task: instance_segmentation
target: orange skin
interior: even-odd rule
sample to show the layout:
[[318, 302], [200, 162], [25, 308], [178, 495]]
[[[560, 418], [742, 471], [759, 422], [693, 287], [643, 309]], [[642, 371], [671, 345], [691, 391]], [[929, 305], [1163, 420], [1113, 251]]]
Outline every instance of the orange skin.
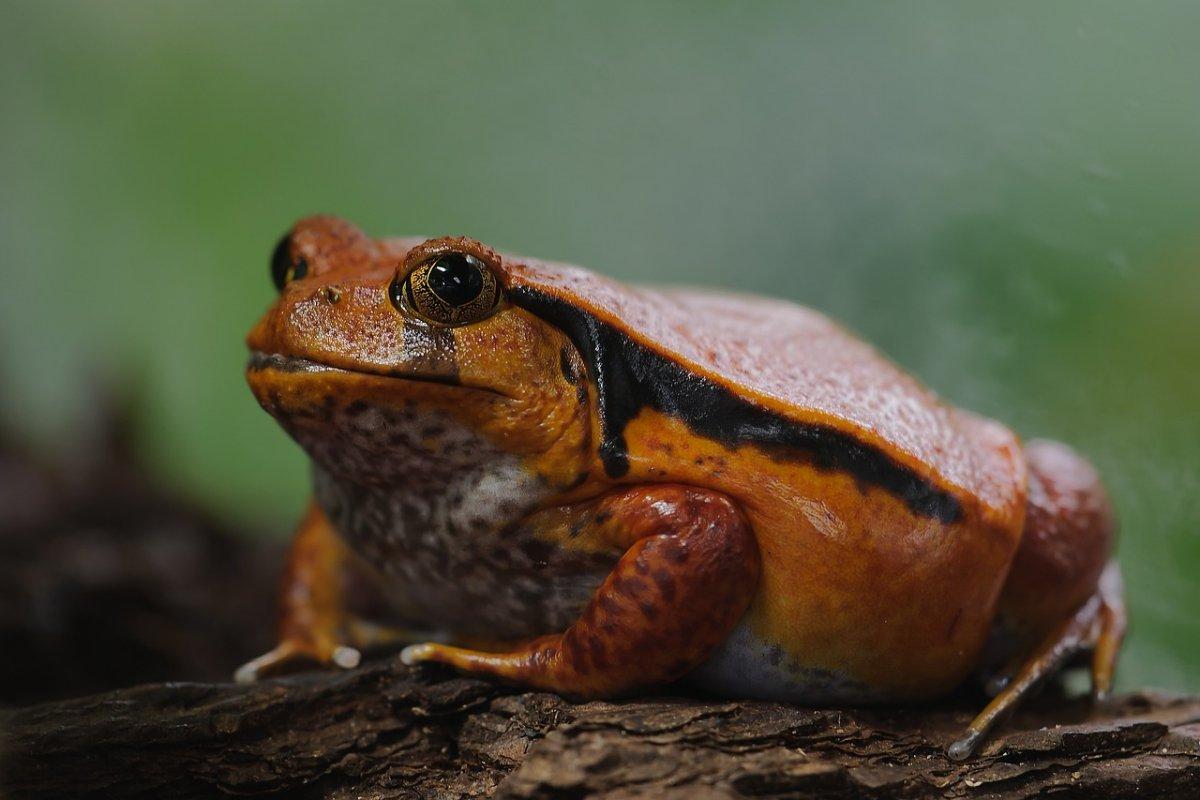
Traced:
[[[808, 700], [920, 700], [949, 692], [973, 672], [995, 670], [998, 697], [951, 754], [964, 757], [1019, 699], [1077, 650], [1094, 649], [1094, 688], [1106, 693], [1124, 625], [1118, 574], [1108, 563], [1115, 528], [1103, 488], [1088, 464], [1060, 444], [1022, 444], [999, 424], [950, 408], [869, 348], [812, 311], [748, 297], [634, 291], [577, 269], [503, 255], [469, 239], [374, 240], [334, 217], [313, 217], [296, 224], [276, 256], [294, 277], [247, 338], [255, 357], [247, 376], [257, 398], [309, 452], [318, 468], [317, 499], [300, 527], [284, 586], [280, 647], [242, 668], [241, 680], [282, 671], [308, 660], [350, 666], [379, 633], [344, 613], [341, 587], [356, 551], [389, 589], [405, 623], [432, 626], [460, 646], [424, 642], [405, 649], [405, 661], [440, 661], [470, 672], [581, 697], [615, 696], [687, 677], [722, 691]], [[393, 291], [414, 270], [446, 253], [467, 254], [491, 271], [503, 293], [490, 315], [451, 326], [435, 324]], [[478, 558], [438, 575], [414, 569], [430, 536], [441, 544], [430, 565], [483, 545], [443, 520], [471, 512], [486, 536], [544, 555], [537, 570], [498, 561], [494, 576], [479, 575]], [[425, 539], [411, 538], [415, 511], [446, 481], [477, 468], [436, 437], [471, 441], [497, 499], [476, 505], [453, 494]], [[579, 330], [619, 340], [644, 398], [614, 425], [627, 400]], [[533, 611], [488, 593], [557, 577], [558, 596]], [[461, 590], [492, 623], [456, 611], [452, 574], [476, 574]], [[415, 419], [436, 433], [422, 440], [401, 429]], [[577, 575], [592, 599], [579, 603], [566, 575]], [[698, 385], [711, 410], [682, 404]], [[356, 498], [377, 503], [372, 514], [353, 515]], [[791, 439], [753, 440], [765, 428]]]

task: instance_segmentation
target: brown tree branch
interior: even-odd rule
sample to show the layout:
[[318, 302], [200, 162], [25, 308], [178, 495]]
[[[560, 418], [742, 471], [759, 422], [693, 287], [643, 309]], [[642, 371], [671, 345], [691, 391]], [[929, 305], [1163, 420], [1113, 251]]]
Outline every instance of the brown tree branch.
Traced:
[[553, 798], [610, 797], [1033, 798], [1200, 797], [1200, 699], [1128, 695], [1091, 714], [1085, 704], [1054, 700], [1020, 716], [975, 759], [963, 765], [946, 759], [942, 749], [969, 719], [969, 711], [951, 706], [930, 710], [817, 710], [767, 703], [668, 698], [575, 704], [546, 693], [524, 693], [432, 668], [417, 670], [381, 662], [344, 674], [316, 673], [245, 687], [226, 684], [158, 684], [4, 712], [4, 786], [10, 797], [205, 797], [223, 793], [284, 797], [379, 798], [450, 797]]

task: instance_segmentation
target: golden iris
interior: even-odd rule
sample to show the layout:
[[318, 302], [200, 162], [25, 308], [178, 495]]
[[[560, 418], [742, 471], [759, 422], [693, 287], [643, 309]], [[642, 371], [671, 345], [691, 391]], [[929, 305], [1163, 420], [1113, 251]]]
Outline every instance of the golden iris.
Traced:
[[447, 252], [439, 255], [420, 265], [403, 278], [397, 274], [389, 289], [390, 298], [395, 306], [402, 311], [406, 306], [428, 322], [443, 325], [463, 325], [478, 321], [491, 314], [498, 306], [500, 295], [498, 283], [494, 274], [481, 260], [469, 254], [457, 252]]

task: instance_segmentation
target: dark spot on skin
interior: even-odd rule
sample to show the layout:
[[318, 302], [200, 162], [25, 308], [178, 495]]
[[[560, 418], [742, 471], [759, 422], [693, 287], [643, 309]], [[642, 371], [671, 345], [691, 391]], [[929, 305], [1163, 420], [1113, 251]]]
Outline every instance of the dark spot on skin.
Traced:
[[671, 573], [664, 571], [653, 572], [651, 576], [658, 588], [665, 602], [669, 604], [674, 601], [676, 594], [676, 589], [674, 577]]
[[750, 443], [778, 459], [810, 463], [819, 469], [848, 473], [866, 485], [878, 487], [896, 496], [916, 514], [952, 524], [963, 515], [957, 498], [880, 451], [833, 427], [793, 420], [765, 409], [629, 338], [626, 334], [573, 304], [524, 285], [510, 289], [510, 300], [566, 332], [586, 361], [597, 391], [597, 410], [603, 434], [597, 451], [608, 475], [617, 479], [629, 471], [629, 452], [623, 431], [644, 407], [681, 420], [692, 432], [733, 449]]
[[498, 537], [504, 539], [518, 539], [525, 536], [533, 536], [532, 529], [527, 525], [519, 523], [516, 523], [500, 528], [497, 532]]
[[579, 637], [568, 635], [564, 637], [562, 649], [564, 656], [572, 665], [577, 672], [586, 672], [590, 666], [590, 657], [585, 647], [586, 641], [580, 641]]
[[572, 521], [569, 526], [569, 535], [571, 538], [575, 538], [582, 534], [586, 528], [586, 520], [579, 518]]
[[589, 477], [589, 472], [585, 470], [578, 473], [578, 475], [573, 479], [571, 483], [566, 486], [564, 490], [572, 490], [582, 485]]
[[612, 513], [605, 511], [601, 511], [595, 514], [595, 522], [601, 525], [608, 522], [612, 517]]
[[613, 583], [613, 592], [631, 597], [635, 597], [645, 592], [646, 588], [645, 584], [638, 579], [630, 575], [620, 575]]
[[443, 574], [449, 571], [451, 564], [448, 553], [443, 549], [433, 548], [429, 554], [430, 560], [435, 571]]
[[602, 642], [597, 638], [592, 637], [589, 641], [588, 646], [588, 651], [592, 663], [597, 669], [602, 669], [608, 666], [608, 656], [605, 648]]
[[516, 596], [520, 603], [529, 607], [535, 608], [540, 606], [545, 599], [542, 592], [538, 589], [534, 588], [521, 588], [516, 592]]
[[524, 554], [536, 564], [544, 564], [552, 557], [556, 550], [555, 546], [549, 543], [539, 539], [530, 539], [522, 544], [521, 549]]
[[364, 401], [356, 400], [348, 404], [345, 409], [347, 414], [353, 416], [358, 416], [362, 414], [367, 410], [368, 406]]
[[620, 612], [620, 607], [613, 595], [607, 591], [597, 596], [597, 601], [600, 608], [603, 612], [609, 615], [615, 615]]
[[682, 546], [673, 547], [665, 548], [663, 554], [666, 559], [674, 564], [682, 564], [686, 562], [690, 556], [687, 548]]
[[658, 609], [655, 604], [649, 601], [639, 601], [638, 604], [639, 608], [644, 616], [650, 621], [654, 621], [656, 618], [658, 613]]

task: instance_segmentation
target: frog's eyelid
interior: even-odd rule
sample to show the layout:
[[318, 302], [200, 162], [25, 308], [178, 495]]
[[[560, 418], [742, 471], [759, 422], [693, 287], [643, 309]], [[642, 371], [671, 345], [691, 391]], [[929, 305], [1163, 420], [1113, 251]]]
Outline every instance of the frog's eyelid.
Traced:
[[470, 256], [477, 259], [499, 276], [501, 269], [501, 258], [496, 252], [479, 241], [466, 237], [439, 237], [426, 240], [412, 247], [405, 255], [400, 269], [407, 274], [443, 255], [454, 253]]

